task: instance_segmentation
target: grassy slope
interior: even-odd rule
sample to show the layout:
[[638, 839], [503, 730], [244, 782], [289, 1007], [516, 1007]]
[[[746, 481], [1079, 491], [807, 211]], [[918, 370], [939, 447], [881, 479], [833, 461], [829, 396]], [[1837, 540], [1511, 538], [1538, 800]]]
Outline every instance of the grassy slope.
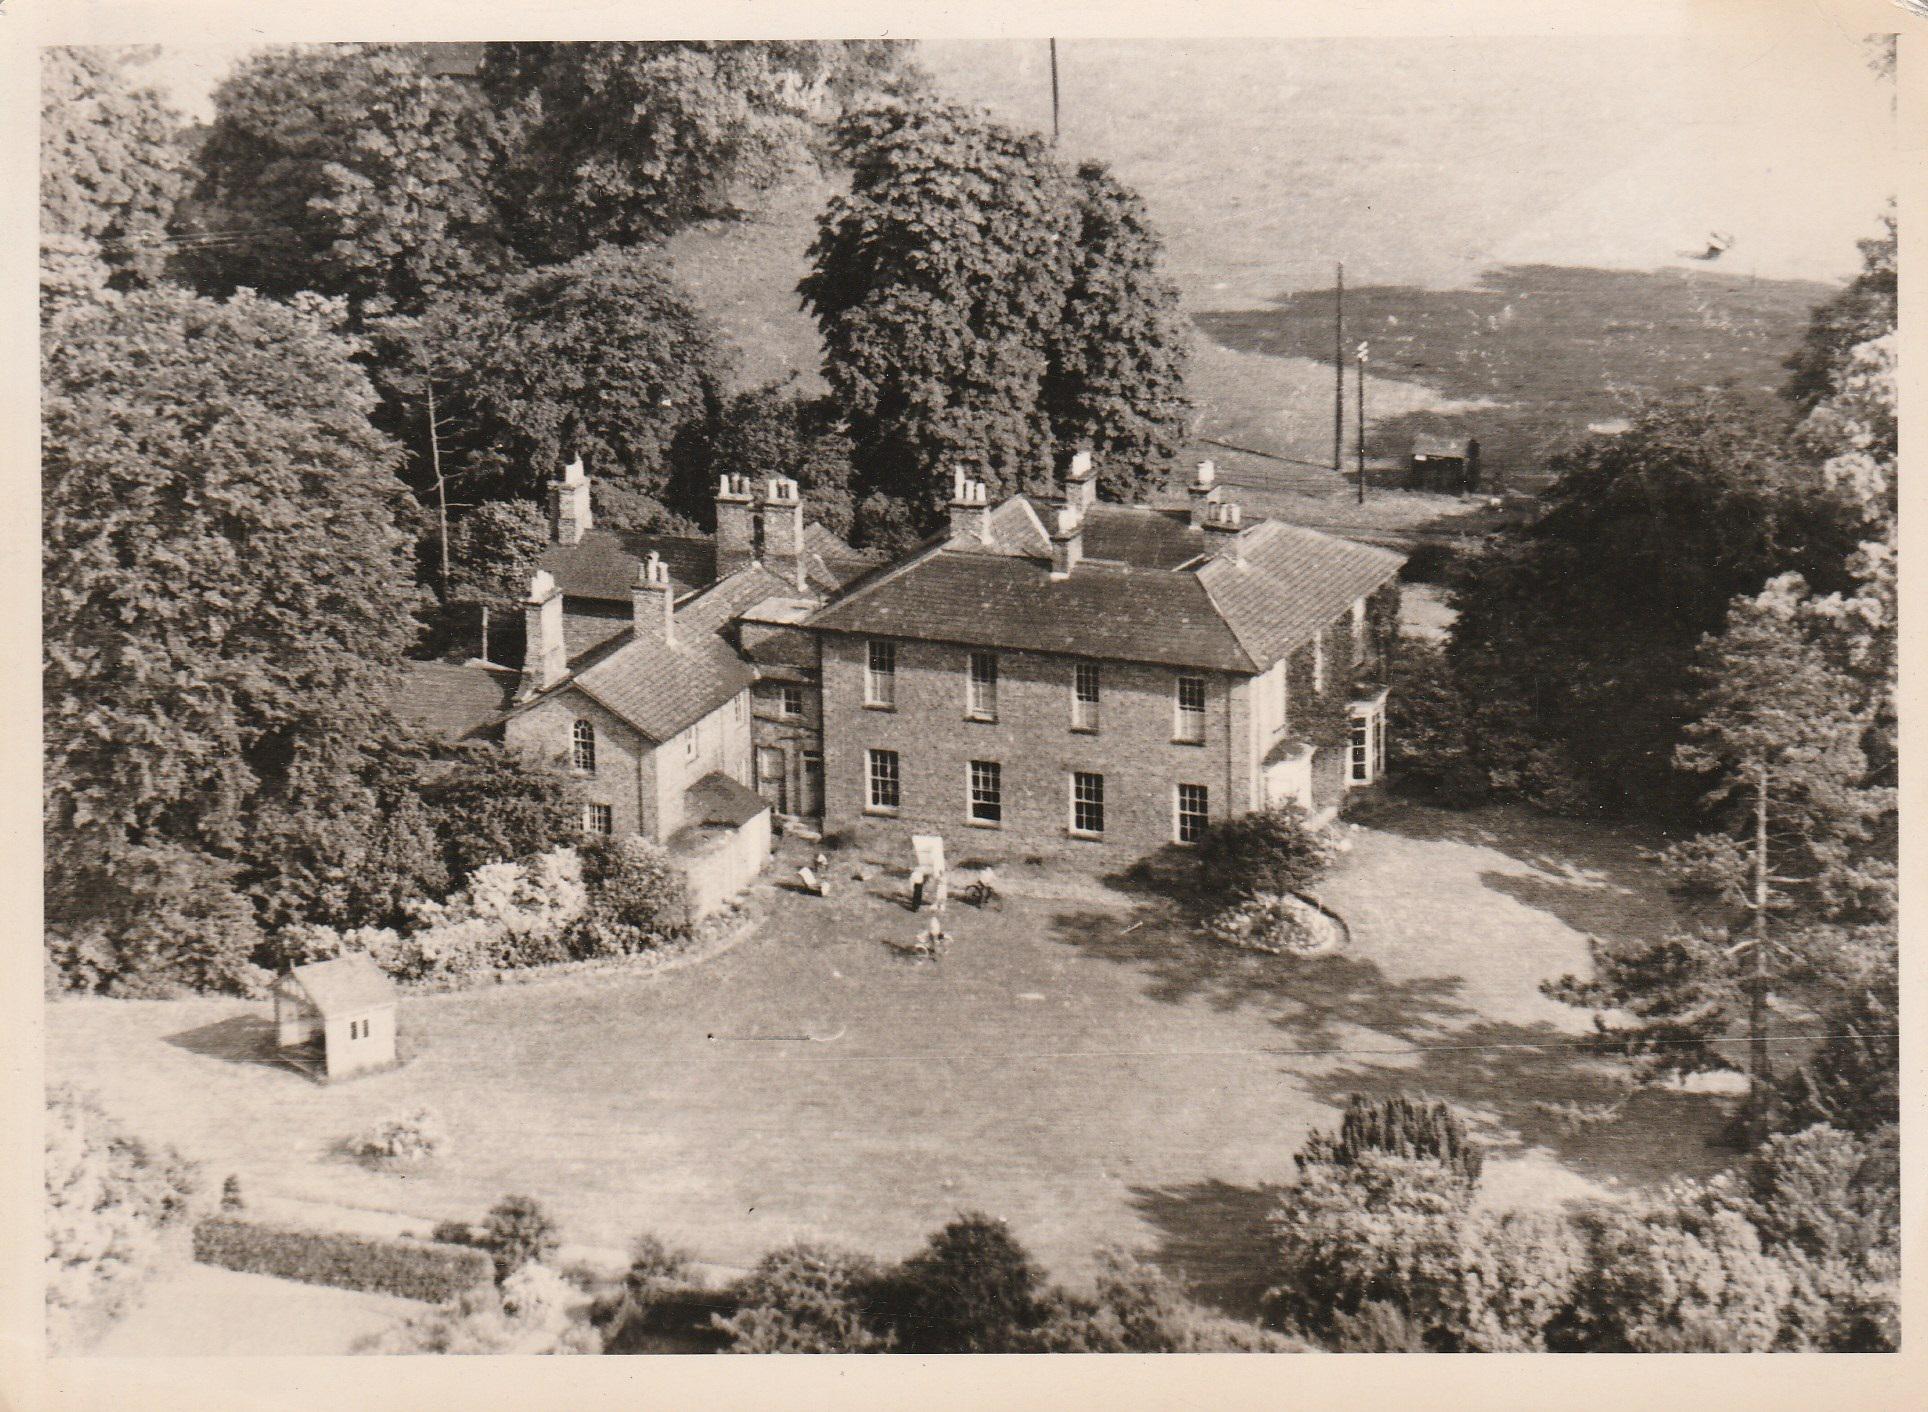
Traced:
[[[1331, 457], [1330, 279], [1333, 259], [1347, 259], [1355, 318], [1347, 340], [1374, 338], [1373, 451], [1401, 455], [1412, 432], [1460, 427], [1479, 433], [1502, 471], [1537, 467], [1549, 447], [1621, 412], [1630, 399], [1689, 380], [1765, 393], [1827, 280], [1853, 267], [1852, 238], [1870, 224], [1886, 177], [1869, 153], [1869, 128], [1886, 110], [1848, 43], [1794, 49], [1595, 38], [1582, 41], [1063, 42], [1064, 152], [1105, 160], [1145, 195], [1169, 247], [1169, 266], [1197, 323], [1193, 383], [1203, 435], [1323, 464]], [[818, 343], [792, 292], [828, 181], [805, 179], [749, 224], [688, 232], [674, 244], [679, 267], [743, 350], [742, 380], [755, 383], [795, 372], [814, 386]], [[1049, 126], [1049, 89], [1041, 42], [929, 42], [923, 59], [943, 90], [1026, 126]], [[1306, 500], [1340, 490], [1326, 473], [1199, 445], [1243, 486], [1254, 508], [1313, 520], [1336, 515]], [[1677, 258], [1713, 225], [1738, 234], [1733, 252], [1711, 268]], [[1437, 508], [1389, 501], [1373, 521], [1430, 519]], [[1619, 75], [1639, 72], [1638, 102]]]

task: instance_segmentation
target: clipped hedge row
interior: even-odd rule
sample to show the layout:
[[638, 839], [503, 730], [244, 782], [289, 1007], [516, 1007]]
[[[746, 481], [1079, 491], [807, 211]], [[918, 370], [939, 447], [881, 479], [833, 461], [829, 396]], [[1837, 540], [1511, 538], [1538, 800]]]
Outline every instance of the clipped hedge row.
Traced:
[[443, 1304], [472, 1288], [493, 1282], [494, 1268], [488, 1253], [473, 1248], [391, 1240], [281, 1226], [228, 1217], [208, 1217], [197, 1223], [193, 1233], [193, 1257], [198, 1262], [231, 1270]]

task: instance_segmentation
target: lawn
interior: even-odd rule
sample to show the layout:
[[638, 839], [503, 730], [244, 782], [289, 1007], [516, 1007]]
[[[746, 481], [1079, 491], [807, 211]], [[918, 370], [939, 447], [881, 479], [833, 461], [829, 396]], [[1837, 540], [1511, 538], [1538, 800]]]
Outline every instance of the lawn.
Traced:
[[395, 1297], [305, 1284], [189, 1263], [157, 1276], [142, 1290], [137, 1306], [111, 1326], [87, 1352], [102, 1357], [325, 1356], [352, 1353], [359, 1342], [385, 1330], [406, 1313], [423, 1311], [427, 1306]]
[[[1611, 1068], [1568, 1047], [1586, 1019], [1539, 996], [1538, 980], [1585, 965], [1587, 933], [1665, 925], [1668, 907], [1628, 840], [1598, 828], [1498, 810], [1462, 816], [1397, 805], [1360, 830], [1325, 893], [1354, 929], [1349, 953], [1298, 964], [1228, 952], [1173, 929], [1161, 906], [1089, 883], [1030, 886], [998, 913], [953, 906], [954, 949], [939, 963], [906, 962], [879, 941], [915, 930], [895, 877], [855, 884], [822, 901], [767, 883], [757, 899], [766, 916], [740, 946], [706, 964], [652, 978], [611, 973], [407, 1000], [403, 1023], [416, 1057], [400, 1071], [324, 1088], [262, 1063], [267, 1007], [220, 1001], [58, 1003], [48, 1010], [49, 1073], [90, 1086], [140, 1133], [241, 1175], [250, 1194], [337, 1202], [429, 1219], [477, 1216], [504, 1191], [531, 1191], [554, 1210], [571, 1242], [614, 1247], [650, 1228], [722, 1265], [744, 1265], [776, 1241], [812, 1235], [896, 1256], [961, 1207], [1002, 1214], [1054, 1269], [1074, 1278], [1106, 1240], [1151, 1248], [1227, 1307], [1248, 1308], [1263, 1277], [1250, 1260], [1272, 1185], [1291, 1178], [1291, 1152], [1353, 1092], [1420, 1088], [1463, 1106], [1495, 1149], [1492, 1188], [1505, 1199], [1544, 1201], [1719, 1166], [1708, 1140], [1724, 1105], [1709, 1096], [1659, 1092], [1630, 1098], [1612, 1121], [1570, 1132], [1541, 1103], [1597, 1104], [1624, 1096]], [[370, 1173], [328, 1155], [337, 1139], [376, 1118], [424, 1101], [446, 1116], [458, 1150], [416, 1177]]]

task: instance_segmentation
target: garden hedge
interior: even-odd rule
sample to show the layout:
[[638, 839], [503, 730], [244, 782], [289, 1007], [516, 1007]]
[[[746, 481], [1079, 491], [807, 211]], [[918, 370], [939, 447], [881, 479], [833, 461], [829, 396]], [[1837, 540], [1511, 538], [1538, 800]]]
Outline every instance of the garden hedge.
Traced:
[[447, 1302], [468, 1290], [494, 1281], [491, 1257], [482, 1250], [271, 1225], [232, 1217], [207, 1217], [195, 1225], [192, 1253], [196, 1262], [233, 1270], [435, 1303]]

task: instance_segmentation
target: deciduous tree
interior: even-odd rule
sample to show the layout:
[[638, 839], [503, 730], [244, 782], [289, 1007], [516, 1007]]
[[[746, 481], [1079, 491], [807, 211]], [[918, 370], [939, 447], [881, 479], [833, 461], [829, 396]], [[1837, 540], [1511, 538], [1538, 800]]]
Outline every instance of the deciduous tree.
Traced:
[[510, 610], [527, 595], [531, 574], [548, 545], [548, 527], [542, 511], [529, 501], [492, 501], [474, 508], [457, 523], [452, 535], [449, 593], [451, 601], [475, 605], [480, 612], [480, 657], [489, 661], [489, 623], [492, 610]]

